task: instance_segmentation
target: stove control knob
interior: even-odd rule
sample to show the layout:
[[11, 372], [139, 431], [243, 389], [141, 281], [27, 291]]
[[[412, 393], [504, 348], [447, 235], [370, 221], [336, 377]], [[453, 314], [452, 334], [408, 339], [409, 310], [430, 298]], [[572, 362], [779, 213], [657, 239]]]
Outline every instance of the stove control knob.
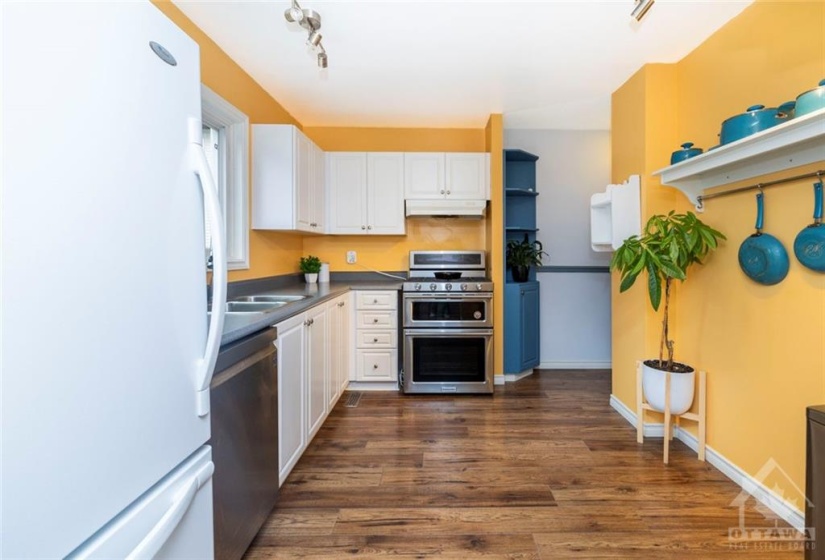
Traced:
[[451, 291], [453, 287], [454, 286], [450, 283], [446, 283], [448, 284], [445, 284], [445, 288], [447, 291]]
[[420, 291], [422, 288], [422, 287], [421, 283], [416, 283], [414, 287], [414, 288], [416, 291]]
[[481, 291], [482, 289], [482, 285], [481, 283], [477, 283], [476, 285], [476, 289], [477, 291]]
[[436, 291], [438, 287], [436, 283], [431, 283], [430, 286], [429, 285], [431, 291]]
[[462, 291], [466, 291], [468, 287], [466, 283], [464, 283], [460, 285], [461, 292]]

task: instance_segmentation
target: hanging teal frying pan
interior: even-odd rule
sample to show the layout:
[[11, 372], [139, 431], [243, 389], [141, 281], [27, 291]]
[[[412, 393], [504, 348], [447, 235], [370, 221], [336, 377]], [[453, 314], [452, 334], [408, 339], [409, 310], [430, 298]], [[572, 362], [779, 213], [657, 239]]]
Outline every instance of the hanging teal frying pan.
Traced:
[[794, 251], [799, 262], [808, 268], [818, 272], [825, 272], [825, 227], [822, 223], [823, 205], [823, 184], [821, 181], [814, 184], [814, 222], [801, 231], [797, 236], [794, 243]]
[[781, 242], [773, 236], [762, 232], [764, 220], [764, 213], [763, 192], [756, 195], [757, 205], [756, 232], [750, 236], [741, 244], [738, 256], [740, 266], [747, 276], [756, 282], [766, 285], [773, 285], [782, 281], [787, 275], [789, 268], [789, 260], [787, 252]]

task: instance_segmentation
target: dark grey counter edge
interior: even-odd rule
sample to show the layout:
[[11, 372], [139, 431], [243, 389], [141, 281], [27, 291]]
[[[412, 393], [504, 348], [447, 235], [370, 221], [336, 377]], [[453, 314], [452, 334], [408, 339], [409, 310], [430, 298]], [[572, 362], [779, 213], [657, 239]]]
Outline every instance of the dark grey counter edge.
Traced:
[[231, 286], [229, 290], [230, 298], [251, 293], [251, 288], [256, 287], [255, 294], [262, 295], [271, 294], [294, 295], [308, 295], [307, 299], [287, 304], [275, 310], [258, 315], [250, 315], [249, 323], [229, 331], [224, 331], [220, 344], [224, 346], [252, 334], [286, 320], [326, 301], [352, 290], [400, 290], [402, 286], [402, 280], [388, 280], [321, 283], [309, 285], [302, 282], [293, 282], [281, 284], [275, 287], [261, 284], [244, 286], [243, 290], [233, 290]]

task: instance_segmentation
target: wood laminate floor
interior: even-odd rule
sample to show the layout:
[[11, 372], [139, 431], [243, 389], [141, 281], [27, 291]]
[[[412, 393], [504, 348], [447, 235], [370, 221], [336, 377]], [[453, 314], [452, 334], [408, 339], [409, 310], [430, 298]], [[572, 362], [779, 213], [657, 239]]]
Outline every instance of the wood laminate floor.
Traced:
[[[679, 442], [673, 441], [670, 466], [661, 464], [661, 439], [648, 439], [643, 446], [635, 442], [635, 430], [609, 406], [610, 380], [609, 371], [544, 371], [497, 389], [495, 396], [406, 396], [395, 393], [366, 392], [357, 408], [346, 408], [342, 398], [282, 487], [279, 502], [245, 557], [249, 560], [284, 558], [442, 558], [454, 559], [679, 558], [738, 558], [802, 559], [803, 553], [773, 542], [749, 543], [743, 548], [732, 547], [727, 531], [739, 526], [739, 509], [729, 506], [741, 489]], [[771, 528], [778, 523], [763, 516], [750, 499], [745, 514], [745, 526]]]

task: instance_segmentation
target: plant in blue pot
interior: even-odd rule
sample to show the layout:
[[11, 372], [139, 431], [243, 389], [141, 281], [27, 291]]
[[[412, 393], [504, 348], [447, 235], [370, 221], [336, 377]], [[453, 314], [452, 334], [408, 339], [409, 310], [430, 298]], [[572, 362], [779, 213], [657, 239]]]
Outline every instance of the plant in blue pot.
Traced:
[[695, 370], [691, 366], [674, 361], [674, 340], [670, 339], [669, 318], [671, 287], [674, 280], [685, 281], [690, 266], [702, 262], [709, 253], [717, 248], [719, 240], [726, 239], [723, 234], [704, 223], [694, 213], [678, 214], [671, 211], [668, 215], [654, 215], [648, 221], [641, 236], [630, 236], [614, 254], [610, 264], [611, 270], [619, 271], [621, 275], [620, 291], [624, 292], [631, 288], [640, 274], [646, 273], [649, 298], [654, 311], [658, 311], [664, 298], [662, 326], [658, 359], [644, 360], [643, 365], [643, 391], [648, 402], [655, 410], [665, 411], [665, 386], [666, 372], [672, 372], [670, 408], [672, 414], [678, 415], [687, 411], [693, 403]]

